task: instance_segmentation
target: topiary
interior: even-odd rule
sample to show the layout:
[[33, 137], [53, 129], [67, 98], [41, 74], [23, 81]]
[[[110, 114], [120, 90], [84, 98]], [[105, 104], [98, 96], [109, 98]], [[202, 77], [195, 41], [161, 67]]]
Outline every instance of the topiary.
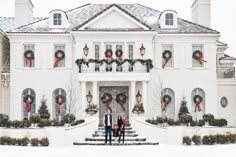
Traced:
[[185, 124], [189, 125], [188, 124], [192, 121], [192, 116], [189, 114], [182, 114], [180, 117], [180, 123]]
[[208, 144], [213, 145], [217, 143], [217, 137], [214, 135], [209, 135], [210, 143]]
[[40, 117], [38, 114], [32, 114], [30, 117], [30, 121], [34, 124], [39, 123]]
[[185, 136], [184, 138], [183, 136], [183, 141], [181, 142], [185, 145], [191, 145], [191, 138], [189, 136]]
[[41, 100], [41, 105], [38, 111], [38, 113], [41, 119], [49, 119], [50, 117], [49, 111], [48, 111], [46, 103], [47, 99], [45, 99], [44, 96]]
[[49, 141], [48, 138], [42, 138], [40, 141], [41, 146], [48, 146], [49, 145]]
[[9, 117], [5, 114], [0, 114], [0, 127], [5, 127], [7, 122], [9, 119]]
[[201, 136], [194, 135], [192, 138], [192, 142], [193, 141], [195, 145], [201, 145]]
[[205, 121], [203, 120], [199, 120], [197, 124], [197, 126], [204, 126], [205, 125]]
[[205, 114], [203, 115], [203, 119], [205, 122], [209, 122], [213, 120], [214, 120], [214, 115], [212, 114]]
[[33, 138], [30, 140], [31, 146], [38, 146], [39, 144], [39, 139], [37, 138]]
[[191, 121], [190, 124], [190, 126], [194, 127], [197, 126], [197, 122], [195, 121]]
[[207, 136], [203, 136], [202, 140], [202, 144], [206, 145], [210, 145], [211, 143], [209, 136], [205, 135]]
[[185, 97], [183, 97], [183, 101], [182, 99], [181, 103], [178, 115], [179, 119], [183, 114], [188, 114], [189, 112], [187, 106], [187, 100], [186, 102]]
[[74, 115], [70, 113], [68, 113], [64, 115], [63, 119], [65, 123], [70, 124], [74, 121], [76, 120], [74, 119], [76, 119]]
[[167, 121], [168, 125], [172, 126], [176, 124], [175, 123], [173, 119], [168, 119]]
[[30, 141], [28, 137], [25, 137], [21, 139], [22, 144], [21, 142], [22, 146], [27, 146], [28, 145]]

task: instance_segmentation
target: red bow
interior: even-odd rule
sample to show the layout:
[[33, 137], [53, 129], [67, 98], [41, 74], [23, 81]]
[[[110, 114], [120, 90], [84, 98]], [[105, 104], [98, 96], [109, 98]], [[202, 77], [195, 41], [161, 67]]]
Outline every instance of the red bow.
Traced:
[[27, 65], [29, 60], [29, 66], [32, 67], [32, 65], [33, 57], [31, 56], [27, 56], [26, 59], [26, 61]]
[[54, 68], [58, 67], [59, 62], [61, 61], [62, 57], [56, 57], [56, 62], [55, 60]]
[[112, 113], [112, 110], [110, 106], [109, 107], [110, 101], [108, 100], [107, 99], [104, 103], [106, 107], [106, 109], [109, 109]]
[[106, 57], [112, 60], [114, 60], [114, 59], [111, 54], [107, 54]]
[[117, 55], [118, 60], [122, 60], [122, 55], [120, 54]]
[[196, 101], [196, 103], [194, 104], [196, 104], [195, 108], [195, 112], [197, 112], [198, 109], [198, 112], [202, 111], [200, 104], [201, 102], [200, 101]]
[[119, 100], [119, 103], [123, 110], [124, 111], [125, 111], [125, 107], [124, 106], [125, 102], [121, 100]]
[[166, 64], [167, 64], [170, 59], [168, 56], [166, 59], [165, 57], [165, 61], [162, 67], [163, 68], [164, 68]]
[[61, 113], [61, 109], [62, 101], [60, 101], [58, 102], [57, 111], [59, 113]]
[[167, 107], [170, 102], [169, 100], [166, 100], [164, 106], [163, 111], [166, 111]]
[[140, 108], [141, 107], [138, 103], [137, 105], [136, 103], [135, 108]]
[[196, 56], [196, 58], [200, 64], [203, 64], [203, 62], [207, 62], [206, 63], [208, 62], [204, 60], [203, 61], [202, 56]]
[[31, 111], [31, 101], [27, 100], [26, 103], [26, 111], [27, 113]]

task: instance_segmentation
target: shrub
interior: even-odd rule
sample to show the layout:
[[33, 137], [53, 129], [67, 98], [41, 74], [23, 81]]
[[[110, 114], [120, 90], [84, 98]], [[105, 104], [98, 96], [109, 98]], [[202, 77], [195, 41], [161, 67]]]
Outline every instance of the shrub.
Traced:
[[16, 139], [16, 144], [19, 146], [23, 145], [22, 144], [22, 139]]
[[213, 145], [217, 143], [217, 137], [214, 135], [209, 135], [210, 142], [209, 145]]
[[10, 119], [9, 118], [8, 116], [4, 114], [0, 114], [0, 127], [5, 127], [6, 126], [6, 122]]
[[[73, 126], [78, 125], [85, 122], [85, 120], [77, 120], [73, 122], [72, 121], [71, 126]], [[157, 123], [156, 122], [156, 124], [157, 124]]]
[[30, 142], [28, 137], [25, 137], [21, 139], [22, 144], [21, 142], [22, 146], [27, 146], [29, 143]]
[[183, 97], [183, 101], [182, 99], [181, 103], [178, 115], [179, 119], [183, 114], [188, 114], [189, 112], [187, 106], [187, 100], [186, 102], [185, 97]]
[[183, 144], [186, 145], [191, 145], [191, 138], [187, 136], [186, 136], [184, 137], [183, 138]]
[[191, 121], [190, 124], [190, 126], [194, 127], [197, 126], [197, 122], [195, 121]]
[[1, 137], [0, 138], [0, 144], [3, 145], [11, 145], [11, 138], [7, 136], [3, 136]]
[[235, 143], [236, 141], [236, 134], [228, 134], [230, 144], [231, 143]]
[[168, 125], [172, 126], [176, 124], [175, 123], [173, 119], [168, 119], [167, 121]]
[[43, 97], [41, 100], [41, 105], [38, 111], [40, 118], [41, 119], [49, 119], [50, 117], [49, 110], [48, 112], [46, 101], [48, 100]]
[[210, 114], [205, 114], [203, 115], [203, 119], [205, 122], [209, 122], [213, 120], [214, 120], [214, 115]]
[[31, 146], [38, 146], [39, 144], [39, 139], [37, 138], [33, 138], [30, 140]]
[[194, 135], [192, 138], [192, 142], [193, 141], [195, 145], [201, 145], [201, 136]]
[[207, 136], [203, 136], [202, 140], [202, 144], [206, 145], [210, 145], [211, 144], [210, 137], [206, 135]]
[[180, 123], [185, 124], [189, 125], [188, 124], [192, 121], [192, 116], [189, 114], [182, 114], [180, 117]]
[[225, 136], [223, 135], [217, 134], [219, 135], [215, 135], [217, 140], [218, 145], [219, 144], [223, 144], [227, 143], [227, 140]]
[[211, 120], [209, 123], [210, 126], [214, 126], [221, 127], [227, 126], [227, 120], [225, 119], [213, 119], [215, 120]]
[[23, 127], [26, 128], [30, 127], [31, 125], [31, 121], [27, 120], [23, 120], [22, 124], [23, 122]]
[[48, 146], [49, 145], [49, 141], [48, 138], [42, 138], [40, 141], [41, 146]]
[[76, 120], [74, 119], [76, 119], [74, 115], [70, 113], [68, 113], [64, 115], [63, 120], [65, 123], [70, 124], [74, 121]]
[[30, 117], [30, 121], [34, 124], [39, 123], [40, 117], [38, 114], [32, 114]]
[[11, 121], [7, 121], [6, 123], [6, 127], [9, 128], [12, 126], [12, 122]]
[[180, 121], [178, 120], [176, 120], [175, 123], [176, 126], [180, 125]]
[[20, 121], [16, 120], [12, 122], [12, 126], [15, 128], [19, 128], [20, 124]]
[[163, 121], [162, 117], [158, 116], [157, 116], [156, 120], [158, 124], [162, 124], [163, 122]]
[[205, 120], [199, 120], [197, 124], [199, 126], [204, 126], [205, 124]]
[[12, 145], [16, 145], [17, 143], [16, 144], [17, 139], [16, 138], [12, 138], [11, 141]]

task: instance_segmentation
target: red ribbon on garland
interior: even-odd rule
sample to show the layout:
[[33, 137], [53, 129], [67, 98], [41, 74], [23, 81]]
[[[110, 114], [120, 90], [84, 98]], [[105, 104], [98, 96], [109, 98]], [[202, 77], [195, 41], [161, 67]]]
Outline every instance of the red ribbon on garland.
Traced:
[[55, 60], [54, 68], [58, 67], [59, 62], [61, 61], [62, 57], [56, 57], [56, 62]]
[[114, 59], [111, 54], [107, 54], [106, 57], [112, 60], [114, 60]]
[[119, 103], [123, 110], [124, 111], [125, 111], [125, 107], [124, 106], [125, 102], [121, 100], [119, 100]]
[[[33, 57], [32, 56], [28, 56], [26, 57], [26, 63], [29, 64], [30, 67], [32, 67]], [[28, 62], [30, 62], [28, 63]]]
[[109, 109], [112, 113], [112, 110], [110, 106], [109, 107], [110, 101], [108, 100], [107, 99], [104, 103], [107, 109]]
[[206, 63], [208, 62], [204, 60], [203, 61], [202, 56], [196, 56], [196, 58], [200, 64], [203, 64], [203, 62], [207, 62]]
[[166, 100], [164, 104], [163, 112], [164, 111], [166, 111], [167, 107], [170, 102], [169, 100]]
[[167, 64], [170, 59], [171, 58], [167, 57], [166, 56], [165, 61], [162, 67], [164, 68], [166, 64]]
[[142, 106], [140, 104], [136, 104], [135, 107], [135, 108], [139, 108], [138, 109]]
[[197, 112], [198, 109], [198, 112], [202, 111], [200, 104], [201, 102], [200, 101], [196, 101], [196, 103], [194, 104], [196, 104], [195, 108], [195, 112]]
[[122, 55], [120, 54], [117, 55], [118, 60], [122, 60]]
[[28, 100], [26, 102], [26, 111], [27, 113], [31, 111], [31, 102], [32, 101]]
[[61, 106], [63, 102], [62, 101], [58, 101], [57, 112], [60, 113], [61, 113]]

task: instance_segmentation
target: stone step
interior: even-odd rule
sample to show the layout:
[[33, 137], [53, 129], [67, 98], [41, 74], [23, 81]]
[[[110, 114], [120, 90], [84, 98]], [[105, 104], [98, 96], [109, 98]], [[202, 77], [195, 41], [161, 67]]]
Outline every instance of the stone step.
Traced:
[[[134, 130], [125, 130], [125, 134], [131, 134], [136, 133]], [[103, 130], [98, 130], [94, 132], [97, 133], [104, 133], [105, 135], [105, 131]]]
[[[139, 135], [137, 134], [125, 134], [125, 137], [137, 137]], [[94, 134], [91, 136], [96, 137], [105, 137], [105, 134]]]
[[[132, 127], [125, 127], [125, 130], [132, 130]], [[99, 127], [98, 130], [105, 130], [105, 127]]]
[[[105, 141], [105, 138], [97, 137], [99, 138], [94, 137], [92, 138], [85, 138], [85, 141], [97, 141], [95, 142], [100, 141]], [[146, 138], [140, 138], [134, 137], [136, 138], [125, 138], [124, 141], [141, 141], [139, 142], [143, 141], [146, 141]], [[112, 141], [115, 141], [114, 137], [113, 139], [112, 137]]]
[[[98, 127], [104, 127], [104, 125], [103, 124], [99, 124]], [[127, 127], [128, 127], [132, 126], [129, 124], [124, 125]]]
[[[160, 143], [156, 142], [134, 142], [130, 143], [113, 143], [109, 146], [130, 146], [145, 145], [157, 145]], [[78, 146], [85, 145], [100, 146], [106, 146], [110, 144], [105, 144], [104, 142], [102, 143], [97, 142], [91, 143], [87, 142], [83, 143], [79, 143], [75, 142], [72, 144], [76, 145], [80, 145]]]

